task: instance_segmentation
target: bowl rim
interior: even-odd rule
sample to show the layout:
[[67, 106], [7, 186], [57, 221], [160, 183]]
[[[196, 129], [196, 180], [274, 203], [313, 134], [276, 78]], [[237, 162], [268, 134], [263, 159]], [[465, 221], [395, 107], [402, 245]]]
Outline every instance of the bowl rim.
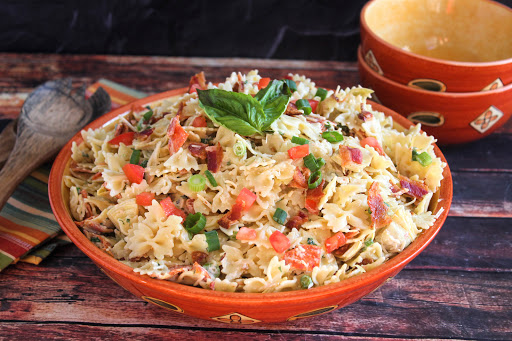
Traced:
[[[408, 91], [424, 97], [429, 96], [454, 99], [462, 99], [497, 96], [501, 95], [512, 90], [512, 83], [497, 89], [484, 91], [464, 92], [445, 92], [432, 91], [411, 87], [397, 82], [379, 74], [369, 67], [364, 58], [361, 45], [359, 45], [357, 50], [358, 64], [375, 78], [391, 87], [395, 87], [404, 91]], [[512, 58], [510, 60], [512, 63]]]
[[[364, 5], [360, 13], [361, 36], [363, 31], [379, 43], [396, 54], [402, 54], [417, 61], [420, 60], [441, 65], [462, 68], [470, 67], [473, 68], [486, 68], [495, 67], [512, 64], [512, 57], [495, 61], [485, 62], [474, 62], [454, 61], [424, 56], [423, 55], [411, 52], [401, 49], [397, 46], [390, 43], [381, 38], [371, 29], [366, 20], [366, 13], [368, 9], [380, 0], [371, 0]], [[505, 5], [491, 0], [476, 0], [479, 1], [500, 7], [512, 13], [512, 9]]]
[[[444, 178], [441, 183], [438, 206], [436, 212], [443, 208], [442, 212], [432, 227], [424, 231], [403, 251], [390, 259], [383, 264], [365, 273], [357, 275], [339, 282], [304, 290], [268, 293], [248, 293], [215, 291], [164, 280], [156, 279], [134, 272], [132, 268], [122, 263], [98, 248], [86, 238], [74, 223], [66, 208], [62, 195], [63, 181], [63, 174], [71, 157], [71, 147], [73, 142], [82, 142], [81, 131], [100, 127], [111, 121], [118, 116], [127, 113], [132, 106], [143, 106], [185, 93], [189, 88], [181, 88], [164, 92], [143, 98], [113, 110], [90, 123], [71, 138], [61, 150], [54, 162], [49, 176], [48, 189], [51, 207], [57, 221], [63, 230], [77, 247], [83, 252], [98, 266], [116, 274], [127, 280], [156, 290], [163, 295], [177, 295], [184, 299], [193, 299], [204, 303], [224, 302], [228, 299], [236, 299], [236, 304], [248, 304], [252, 306], [266, 302], [270, 304], [292, 302], [296, 302], [299, 298], [303, 301], [312, 302], [336, 294], [349, 293], [355, 289], [359, 289], [375, 284], [380, 278], [393, 276], [415, 257], [424, 250], [437, 234], [447, 218], [453, 195], [453, 184], [450, 169], [444, 156], [438, 146], [434, 143], [434, 152], [446, 165], [443, 174]], [[369, 101], [373, 109], [392, 117], [393, 121], [407, 129], [414, 124], [394, 111], [375, 102]]]

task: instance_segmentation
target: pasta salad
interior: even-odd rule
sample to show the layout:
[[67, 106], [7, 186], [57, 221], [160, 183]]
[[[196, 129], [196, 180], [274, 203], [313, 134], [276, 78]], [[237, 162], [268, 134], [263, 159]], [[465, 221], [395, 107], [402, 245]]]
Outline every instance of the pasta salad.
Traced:
[[366, 101], [373, 91], [359, 87], [331, 90], [321, 88], [304, 76], [291, 74], [280, 80], [263, 79], [255, 69], [246, 74], [234, 73], [218, 86], [207, 82], [203, 73], [191, 77], [189, 91], [178, 98], [162, 100], [145, 107], [136, 107], [101, 128], [82, 131], [83, 143], [72, 145], [72, 161], [64, 181], [69, 190], [70, 211], [77, 225], [92, 243], [139, 274], [218, 291], [263, 293], [303, 289], [335, 283], [377, 267], [405, 249], [422, 231], [431, 227], [441, 212], [432, 213], [445, 165], [433, 152], [434, 138], [425, 134], [419, 124], [407, 130], [394, 126], [392, 118], [374, 110]]

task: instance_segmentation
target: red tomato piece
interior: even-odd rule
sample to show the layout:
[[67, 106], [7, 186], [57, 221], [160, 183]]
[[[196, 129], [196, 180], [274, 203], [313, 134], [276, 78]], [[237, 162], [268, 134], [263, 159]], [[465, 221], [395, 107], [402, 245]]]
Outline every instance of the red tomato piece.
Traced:
[[236, 239], [239, 240], [252, 240], [256, 239], [257, 235], [256, 231], [253, 229], [245, 227], [241, 227], [236, 236]]
[[281, 253], [287, 250], [290, 246], [290, 241], [282, 232], [278, 231], [274, 231], [270, 237], [269, 236], [269, 240], [272, 246], [277, 253]]
[[195, 127], [207, 127], [207, 123], [205, 117], [203, 116], [197, 116], [192, 123], [192, 126]]
[[344, 233], [343, 232], [339, 232], [337, 233], [326, 240], [325, 243], [326, 253], [330, 253], [335, 250], [342, 246], [346, 243], [346, 237]]
[[309, 153], [309, 144], [305, 144], [299, 146], [293, 147], [288, 150], [288, 153], [290, 158], [295, 160], [296, 159], [302, 158], [308, 155]]
[[379, 154], [383, 156], [385, 155], [384, 151], [379, 143], [376, 138], [372, 137], [366, 137], [360, 141], [360, 143], [363, 148], [368, 145], [369, 146], [374, 148]]
[[126, 164], [122, 169], [125, 174], [130, 182], [133, 183], [140, 184], [142, 181], [144, 177], [144, 173], [145, 169], [142, 167], [138, 165], [132, 164]]
[[258, 84], [258, 89], [262, 89], [266, 87], [267, 87], [271, 80], [270, 78], [261, 78]]
[[183, 128], [180, 124], [178, 115], [171, 120], [167, 133], [168, 138], [169, 136], [169, 140], [168, 144], [170, 155], [172, 155], [180, 149], [187, 139], [189, 135]]
[[284, 79], [293, 80], [293, 77], [289, 75], [288, 75], [284, 77]]
[[137, 195], [136, 198], [136, 202], [138, 205], [145, 206], [149, 206], [152, 204], [152, 200], [155, 199], [155, 194], [150, 192], [144, 192], [142, 193]]
[[175, 206], [170, 197], [167, 197], [160, 202], [160, 204], [165, 213], [167, 217], [171, 215], [181, 216], [184, 220], [186, 218], [186, 214], [181, 210]]
[[127, 146], [132, 145], [135, 134], [135, 132], [129, 132], [118, 135], [109, 141], [108, 142], [109, 144], [118, 146], [121, 143], [125, 144]]
[[285, 253], [283, 258], [285, 261], [285, 263], [291, 265], [292, 268], [301, 270], [310, 271], [315, 267], [319, 265], [321, 258], [322, 250], [320, 247], [313, 245], [300, 245]]
[[312, 109], [312, 112], [315, 113], [318, 105], [319, 103], [320, 102], [315, 100], [309, 99], [308, 100], [308, 101]]
[[236, 200], [236, 204], [238, 204], [242, 205], [242, 208], [244, 211], [249, 209], [253, 204], [257, 198], [257, 195], [252, 192], [246, 188], [244, 187], [239, 194]]

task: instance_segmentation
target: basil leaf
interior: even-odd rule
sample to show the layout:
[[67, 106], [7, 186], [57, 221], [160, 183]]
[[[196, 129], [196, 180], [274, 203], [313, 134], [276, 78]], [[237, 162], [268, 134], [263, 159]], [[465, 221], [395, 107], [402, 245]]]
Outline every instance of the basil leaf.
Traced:
[[245, 94], [216, 89], [198, 90], [199, 103], [211, 120], [241, 135], [247, 136], [257, 133], [261, 133], [265, 122], [265, 114], [261, 105], [258, 101], [251, 96]]
[[269, 85], [257, 93], [254, 98], [258, 100], [261, 104], [266, 115], [267, 122], [262, 130], [267, 130], [274, 121], [279, 118], [286, 109], [292, 93], [284, 81], [273, 80]]

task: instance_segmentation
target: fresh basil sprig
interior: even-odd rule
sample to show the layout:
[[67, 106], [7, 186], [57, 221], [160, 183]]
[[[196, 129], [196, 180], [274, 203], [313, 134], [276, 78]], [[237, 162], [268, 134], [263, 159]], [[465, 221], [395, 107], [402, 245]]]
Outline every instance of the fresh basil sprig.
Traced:
[[250, 95], [217, 89], [201, 90], [197, 90], [200, 105], [211, 120], [243, 136], [247, 136], [259, 133], [260, 134], [269, 129], [270, 125], [283, 114], [291, 97], [291, 93], [287, 85], [281, 81], [274, 80], [268, 86], [261, 90], [253, 97]]

